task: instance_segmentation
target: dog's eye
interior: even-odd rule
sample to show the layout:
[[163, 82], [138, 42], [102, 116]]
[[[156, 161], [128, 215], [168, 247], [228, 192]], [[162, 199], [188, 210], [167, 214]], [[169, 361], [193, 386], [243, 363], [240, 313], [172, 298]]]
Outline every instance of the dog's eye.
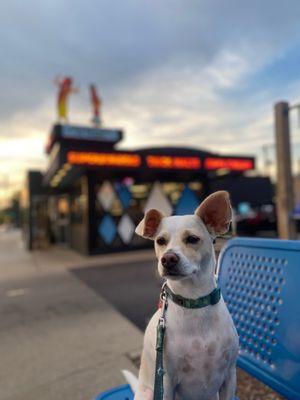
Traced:
[[159, 237], [158, 239], [157, 237], [156, 243], [160, 246], [166, 245], [167, 243], [166, 239], [163, 237]]
[[200, 240], [201, 239], [197, 236], [193, 235], [190, 235], [186, 237], [186, 240], [185, 238], [186, 243], [191, 244], [195, 244], [199, 242]]

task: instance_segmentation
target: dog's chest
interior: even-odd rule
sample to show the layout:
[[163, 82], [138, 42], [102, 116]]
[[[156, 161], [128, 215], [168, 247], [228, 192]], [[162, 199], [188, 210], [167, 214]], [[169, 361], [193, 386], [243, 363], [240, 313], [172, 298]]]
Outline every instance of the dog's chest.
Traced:
[[166, 356], [167, 370], [170, 371], [174, 381], [174, 385], [188, 386], [196, 384], [202, 391], [208, 390], [213, 392], [219, 388], [222, 383], [230, 365], [236, 357], [237, 347], [237, 340], [234, 328], [230, 317], [226, 309], [221, 306], [213, 312], [210, 310], [202, 310], [198, 312], [191, 310], [186, 311], [170, 310], [168, 317], [166, 344]]

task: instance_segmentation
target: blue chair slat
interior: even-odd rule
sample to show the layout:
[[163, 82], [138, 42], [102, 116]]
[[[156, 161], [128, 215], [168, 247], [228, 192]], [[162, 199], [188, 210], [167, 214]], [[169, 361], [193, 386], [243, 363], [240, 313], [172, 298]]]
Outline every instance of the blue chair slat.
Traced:
[[108, 391], [102, 393], [95, 398], [95, 400], [133, 400], [134, 396], [132, 391], [129, 385], [123, 385], [114, 388]]
[[240, 339], [240, 353], [238, 361], [239, 366], [281, 394], [286, 398], [295, 400], [300, 399], [300, 259], [300, 242], [279, 240], [238, 238], [229, 241], [221, 253], [219, 263], [219, 281], [224, 299], [234, 320]]

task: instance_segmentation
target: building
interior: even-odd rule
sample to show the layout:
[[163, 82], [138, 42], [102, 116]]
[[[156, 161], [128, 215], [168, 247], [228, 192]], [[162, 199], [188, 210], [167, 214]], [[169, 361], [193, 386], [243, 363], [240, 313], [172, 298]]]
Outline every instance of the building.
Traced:
[[53, 127], [47, 148], [49, 163], [45, 174], [30, 171], [24, 197], [23, 206], [26, 223], [26, 242], [30, 250], [41, 243], [65, 243], [81, 253], [90, 254], [140, 248], [146, 246], [146, 241], [134, 234], [135, 227], [143, 215], [145, 209], [158, 208], [167, 214], [183, 214], [192, 213], [202, 199], [210, 193], [221, 188], [230, 190], [235, 207], [240, 202], [249, 201], [255, 192], [255, 202], [270, 201], [271, 191], [263, 190], [263, 198], [259, 196], [258, 185], [266, 186], [266, 178], [254, 178], [246, 177], [245, 172], [255, 169], [255, 161], [253, 157], [221, 155], [198, 149], [179, 147], [160, 147], [131, 150], [117, 150], [116, 145], [123, 139], [123, 132], [119, 130], [63, 125], [58, 124]]

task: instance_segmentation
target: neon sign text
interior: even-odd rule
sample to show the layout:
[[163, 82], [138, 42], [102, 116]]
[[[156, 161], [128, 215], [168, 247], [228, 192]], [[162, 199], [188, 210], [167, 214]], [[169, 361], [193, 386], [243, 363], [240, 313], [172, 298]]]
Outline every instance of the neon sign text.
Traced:
[[208, 170], [225, 169], [227, 169], [233, 171], [242, 171], [254, 169], [254, 161], [251, 159], [229, 158], [216, 158], [210, 157], [205, 159], [204, 164], [204, 168]]
[[191, 169], [195, 170], [201, 168], [201, 160], [196, 157], [188, 157], [166, 156], [158, 156], [150, 155], [146, 157], [146, 162], [148, 167], [151, 168], [174, 169]]
[[109, 153], [87, 152], [81, 152], [71, 151], [67, 153], [67, 162], [71, 164], [82, 165], [106, 166], [117, 167], [127, 167], [136, 168], [141, 165], [141, 157], [135, 154], [121, 153]]

